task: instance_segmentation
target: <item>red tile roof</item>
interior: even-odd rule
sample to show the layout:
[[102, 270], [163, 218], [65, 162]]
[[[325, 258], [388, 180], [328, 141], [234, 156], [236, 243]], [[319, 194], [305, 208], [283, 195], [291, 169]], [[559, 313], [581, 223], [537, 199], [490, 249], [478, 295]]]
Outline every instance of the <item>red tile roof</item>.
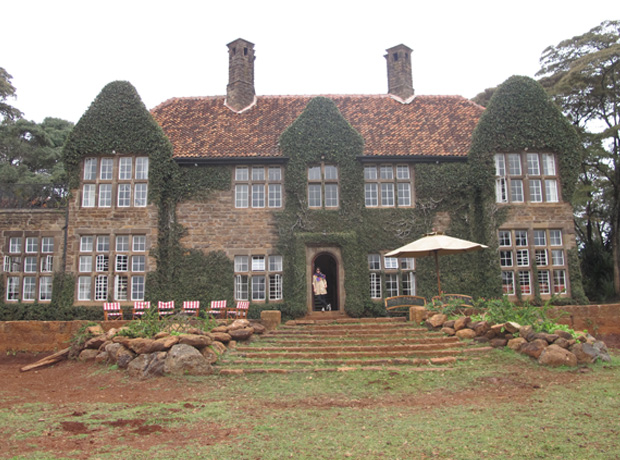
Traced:
[[[259, 96], [255, 105], [241, 113], [235, 113], [224, 105], [224, 97], [173, 98], [152, 109], [153, 115], [173, 144], [175, 158], [209, 159], [282, 157], [277, 147], [279, 136], [302, 112], [307, 104], [314, 96]], [[465, 157], [470, 147], [472, 133], [484, 108], [460, 96], [417, 96], [410, 104], [402, 104], [388, 95], [339, 95], [327, 97], [333, 100], [345, 118], [363, 136], [365, 143], [364, 156], [414, 156]]]

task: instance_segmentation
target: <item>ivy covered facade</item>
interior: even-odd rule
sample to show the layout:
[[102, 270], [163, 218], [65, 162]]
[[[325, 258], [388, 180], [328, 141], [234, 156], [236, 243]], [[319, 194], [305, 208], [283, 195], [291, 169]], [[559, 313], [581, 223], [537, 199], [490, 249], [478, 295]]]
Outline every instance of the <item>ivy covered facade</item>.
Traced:
[[[280, 309], [286, 317], [317, 316], [375, 316], [385, 314], [383, 298], [411, 293], [429, 298], [437, 294], [433, 259], [387, 259], [384, 254], [433, 230], [489, 245], [489, 250], [440, 259], [443, 292], [542, 301], [554, 297], [584, 301], [576, 256], [571, 202], [579, 153], [577, 136], [535, 81], [516, 76], [501, 85], [486, 110], [461, 96], [415, 96], [411, 76], [411, 50], [402, 44], [387, 51], [388, 95], [256, 96], [254, 88], [254, 44], [240, 39], [229, 44], [229, 82], [226, 96], [170, 99], [148, 112], [133, 87], [128, 82], [113, 82], [105, 88], [77, 124], [64, 150], [72, 195], [66, 215], [58, 214], [52, 249], [58, 287], [44, 284], [45, 298], [25, 297], [27, 272], [11, 275], [12, 258], [32, 258], [24, 247], [51, 243], [43, 229], [23, 228], [25, 218], [4, 229], [4, 302], [60, 302], [99, 307], [105, 301], [118, 301], [128, 306], [142, 300], [251, 301], [251, 317], [263, 309]], [[311, 277], [317, 266], [327, 275], [330, 310], [323, 312], [313, 297]], [[35, 282], [48, 276], [36, 273]]]

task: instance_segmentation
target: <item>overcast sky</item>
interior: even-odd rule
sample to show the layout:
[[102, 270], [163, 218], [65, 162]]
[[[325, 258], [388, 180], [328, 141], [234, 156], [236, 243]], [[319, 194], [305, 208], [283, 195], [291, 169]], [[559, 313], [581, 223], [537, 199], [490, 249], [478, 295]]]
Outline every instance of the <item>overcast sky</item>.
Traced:
[[311, 1], [249, 0], [217, 1], [209, 0], [106, 0], [0, 1], [2, 40], [0, 63], [12, 76], [18, 99], [8, 101], [23, 112], [26, 118], [39, 122], [48, 115], [76, 122], [101, 90], [110, 81], [127, 80], [133, 84], [149, 109], [172, 97], [225, 95], [228, 73], [227, 43], [241, 37], [255, 44], [255, 86], [258, 95], [381, 94], [387, 93], [385, 49], [402, 43], [412, 48], [413, 84], [417, 94], [474, 96], [486, 88], [496, 86], [512, 75], [534, 76], [539, 67], [539, 58], [545, 47], [586, 32], [604, 20], [620, 19], [618, 0], [523, 0], [512, 2], [469, 0], [381, 0], [315, 0]]

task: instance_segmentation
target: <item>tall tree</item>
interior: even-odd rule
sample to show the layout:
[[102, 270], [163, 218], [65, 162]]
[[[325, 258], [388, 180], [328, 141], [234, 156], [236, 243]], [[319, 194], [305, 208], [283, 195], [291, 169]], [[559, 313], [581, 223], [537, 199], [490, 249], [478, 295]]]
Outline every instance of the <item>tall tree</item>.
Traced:
[[11, 97], [15, 97], [16, 91], [15, 87], [11, 83], [12, 77], [4, 68], [0, 67], [0, 122], [6, 119], [12, 120], [21, 117], [22, 112], [8, 104], [6, 100]]
[[544, 50], [540, 60], [541, 68], [537, 74], [541, 83], [549, 92], [580, 133], [584, 149], [584, 158], [581, 165], [580, 188], [581, 199], [577, 208], [577, 231], [586, 261], [584, 268], [586, 277], [592, 279], [599, 277], [599, 273], [587, 273], [589, 267], [601, 267], [605, 260], [606, 247], [611, 247], [613, 271], [613, 287], [616, 295], [620, 294], [620, 66], [620, 21], [605, 21], [598, 26], [585, 33], [563, 41]]

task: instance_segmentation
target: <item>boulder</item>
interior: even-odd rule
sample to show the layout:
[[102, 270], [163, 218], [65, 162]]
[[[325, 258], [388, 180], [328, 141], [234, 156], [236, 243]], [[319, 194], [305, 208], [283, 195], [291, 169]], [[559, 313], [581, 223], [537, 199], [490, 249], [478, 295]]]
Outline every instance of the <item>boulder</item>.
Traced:
[[228, 327], [228, 332], [235, 330], [251, 327], [251, 325], [249, 321], [245, 319], [235, 319]]
[[577, 359], [575, 355], [569, 351], [555, 344], [551, 344], [543, 350], [538, 359], [538, 362], [543, 365], [554, 367], [567, 366], [573, 367], [577, 365]]
[[168, 337], [164, 337], [158, 340], [143, 338], [134, 338], [127, 342], [125, 346], [133, 351], [137, 354], [148, 354], [160, 351], [166, 350], [167, 343], [170, 343], [171, 339], [175, 342], [179, 340], [175, 337], [172, 336]]
[[227, 348], [223, 343], [218, 341], [214, 341], [210, 346], [209, 348], [213, 350], [218, 356], [226, 352]]
[[470, 327], [475, 331], [477, 336], [482, 336], [484, 335], [489, 331], [490, 327], [489, 323], [486, 321], [478, 321], [478, 322], [471, 324]]
[[508, 333], [513, 334], [520, 331], [521, 327], [521, 325], [515, 322], [507, 322], [505, 323], [504, 324], [504, 328]]
[[116, 362], [117, 366], [121, 369], [126, 369], [130, 362], [135, 359], [136, 355], [133, 351], [124, 347], [121, 347], [118, 352], [116, 358]]
[[192, 375], [208, 375], [213, 373], [213, 368], [199, 351], [194, 347], [184, 344], [178, 344], [173, 346], [167, 354], [164, 366], [164, 372], [167, 373], [179, 375], [187, 374]]
[[461, 339], [472, 339], [477, 336], [474, 330], [465, 328], [467, 329], [463, 329], [456, 331], [455, 335]]
[[555, 330], [553, 333], [564, 339], [569, 340], [573, 339], [573, 336], [569, 332], [561, 330]]
[[445, 321], [442, 326], [448, 328], [454, 329], [454, 326], [456, 322], [456, 320], [447, 320], [449, 321]]
[[570, 346], [570, 351], [575, 355], [578, 363], [581, 364], [589, 364], [595, 362], [598, 358], [600, 353], [594, 346], [586, 343], [577, 343], [571, 347]]
[[225, 332], [217, 332], [211, 331], [211, 335], [213, 336], [214, 341], [225, 343], [228, 343], [231, 339], [231, 335]]
[[554, 334], [550, 334], [543, 332], [533, 334], [527, 341], [531, 341], [539, 339], [544, 340], [549, 344], [552, 344], [559, 336]]
[[433, 328], [437, 328], [442, 326], [445, 321], [447, 321], [447, 316], [444, 314], [435, 314], [430, 317], [426, 320]]
[[94, 325], [86, 328], [85, 331], [88, 334], [95, 336], [101, 335], [105, 335], [105, 332], [101, 326], [102, 325]]
[[178, 339], [178, 343], [182, 344], [186, 344], [198, 349], [202, 349], [206, 347], [211, 344], [213, 340], [208, 336], [204, 335], [188, 334], [181, 334]]
[[231, 330], [229, 331], [229, 335], [232, 339], [230, 340], [243, 341], [247, 340], [253, 335], [254, 331], [252, 327], [246, 327], [242, 329]]
[[509, 341], [505, 338], [504, 338], [497, 337], [490, 340], [490, 345], [495, 348], [502, 348], [506, 346], [508, 342]]
[[219, 333], [227, 333], [228, 331], [228, 327], [225, 325], [221, 325], [214, 328], [210, 331], [212, 334]]
[[441, 332], [449, 336], [454, 336], [456, 332], [453, 328], [445, 326], [443, 328], [442, 326]]
[[99, 351], [96, 357], [95, 358], [95, 363], [107, 363], [109, 358], [107, 352], [103, 351]]
[[527, 340], [530, 341], [530, 336], [534, 334], [533, 327], [530, 325], [525, 325], [521, 327], [519, 331], [519, 336], [522, 337]]
[[549, 346], [548, 341], [541, 339], [536, 339], [530, 342], [525, 343], [520, 347], [519, 352], [532, 357], [538, 359], [543, 350]]
[[160, 376], [164, 374], [164, 369], [167, 353], [165, 352], [156, 352], [154, 353], [141, 355], [129, 363], [127, 369], [130, 376], [135, 378], [144, 379]]
[[267, 329], [266, 327], [259, 323], [252, 323], [252, 325], [251, 325], [254, 330], [254, 333], [260, 335], [266, 333]]
[[111, 343], [107, 345], [106, 344], [105, 351], [108, 355], [108, 361], [113, 364], [116, 364], [118, 352], [124, 347], [122, 344], [118, 343]]
[[212, 347], [208, 346], [201, 350], [202, 356], [206, 359], [208, 363], [212, 365], [216, 363], [218, 359], [218, 354], [214, 351]]
[[101, 345], [108, 341], [107, 336], [104, 334], [100, 334], [87, 340], [84, 345], [84, 348], [91, 349], [98, 349], [102, 346]]
[[425, 307], [421, 306], [413, 306], [409, 308], [409, 320], [416, 324], [420, 324], [427, 319], [428, 312]]
[[86, 348], [79, 353], [78, 359], [81, 361], [86, 361], [95, 360], [95, 359], [99, 353], [98, 349]]
[[[457, 331], [467, 328], [471, 322], [471, 318], [468, 316], [462, 316], [464, 317], [460, 317], [455, 321], [454, 325], [454, 329]], [[474, 335], [475, 337], [475, 332]]]
[[553, 342], [553, 344], [557, 345], [565, 349], [568, 349], [570, 346], [570, 341], [560, 336], [560, 337]]
[[527, 343], [527, 340], [522, 337], [518, 337], [512, 339], [508, 341], [507, 346], [511, 349], [515, 351], [519, 351], [519, 350], [523, 344]]

